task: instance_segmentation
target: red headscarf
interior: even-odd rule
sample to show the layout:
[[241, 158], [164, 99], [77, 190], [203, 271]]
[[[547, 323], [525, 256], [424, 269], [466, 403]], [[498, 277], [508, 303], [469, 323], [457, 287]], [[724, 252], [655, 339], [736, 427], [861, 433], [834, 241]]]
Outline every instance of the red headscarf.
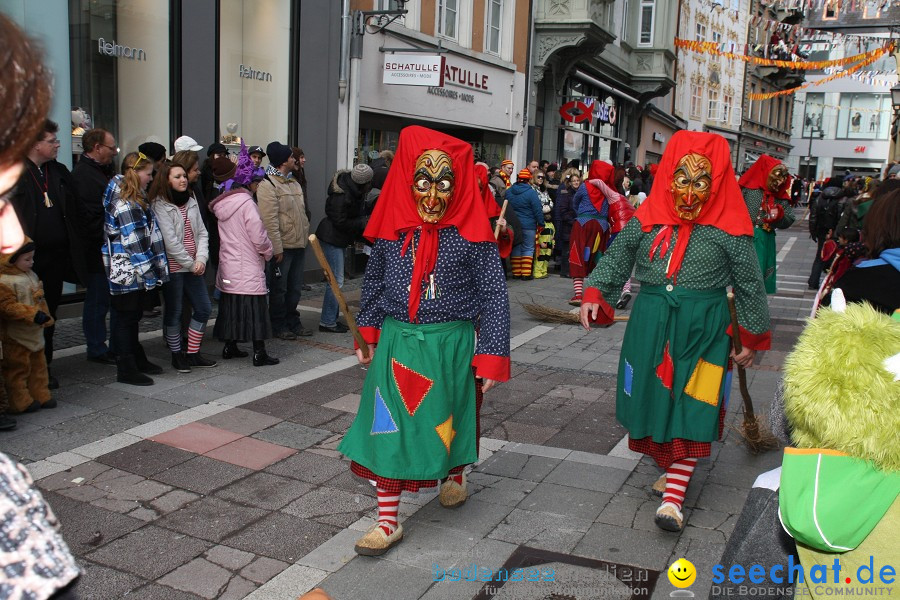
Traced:
[[[731, 235], [753, 235], [753, 227], [733, 171], [728, 143], [724, 138], [716, 134], [681, 130], [675, 133], [668, 144], [661, 159], [653, 188], [650, 194], [633, 215], [639, 220], [643, 231], [649, 232], [654, 225], [667, 225], [659, 233], [651, 246], [650, 260], [654, 259], [655, 250], [660, 249], [658, 257], [662, 258], [667, 254], [674, 227], [680, 225], [679, 234], [669, 264], [666, 275], [674, 280], [681, 265], [694, 225], [707, 225], [715, 227]], [[676, 213], [671, 185], [678, 162], [686, 155], [693, 153], [703, 155], [710, 161], [713, 170], [710, 199], [702, 206], [698, 217], [693, 221], [682, 220]]]
[[[471, 144], [445, 134], [419, 126], [408, 126], [401, 131], [395, 156], [378, 200], [363, 235], [372, 242], [376, 239], [397, 240], [402, 234], [406, 235], [402, 253], [406, 252], [413, 243], [415, 229], [421, 230], [418, 248], [414, 249], [415, 261], [410, 288], [409, 317], [415, 322], [423, 286], [436, 264], [438, 244], [438, 229], [455, 226], [462, 237], [471, 242], [495, 241], [475, 178], [473, 155]], [[412, 193], [415, 164], [425, 150], [442, 150], [450, 156], [454, 173], [454, 191], [448, 207], [440, 222], [433, 224], [424, 224], [418, 213], [416, 202]]]
[[[594, 160], [591, 165], [588, 176], [585, 180], [601, 179], [611, 190], [616, 191], [615, 178], [615, 168], [611, 163], [599, 160]], [[598, 212], [602, 210], [603, 205], [605, 198], [601, 190], [594, 186], [584, 184], [591, 202]]]
[[477, 182], [481, 187], [477, 191], [481, 195], [488, 218], [492, 218], [499, 217], [500, 213], [500, 208], [490, 188], [488, 181], [488, 168], [484, 165], [479, 163], [474, 166], [474, 170]]
[[768, 177], [772, 170], [776, 167], [783, 164], [782, 161], [768, 155], [762, 155], [739, 180], [738, 184], [741, 188], [752, 189], [761, 189], [764, 193], [764, 197], [770, 205], [774, 199], [787, 200], [791, 197], [789, 190], [792, 182], [791, 178], [787, 177], [779, 189], [773, 194], [769, 189], [767, 183]]

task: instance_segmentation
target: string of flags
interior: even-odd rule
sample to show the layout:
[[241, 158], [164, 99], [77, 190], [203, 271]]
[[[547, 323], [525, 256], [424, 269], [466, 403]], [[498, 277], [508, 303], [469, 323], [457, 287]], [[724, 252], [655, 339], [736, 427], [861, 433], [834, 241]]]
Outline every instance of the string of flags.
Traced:
[[[897, 83], [897, 71], [878, 71], [874, 70], [870, 71], [869, 70], [852, 73], [848, 76], [867, 85], [876, 86], [891, 87]], [[835, 68], [827, 68], [823, 71], [829, 75], [839, 71]]]
[[[761, 93], [753, 93], [747, 94], [748, 99], [753, 100], [767, 100], [772, 98], [794, 94], [799, 90], [813, 86], [817, 86], [836, 79], [852, 75], [866, 66], [875, 62], [881, 55], [875, 55], [867, 58], [843, 71], [836, 72], [828, 76], [818, 80], [804, 83], [796, 87], [773, 92]], [[893, 48], [893, 43], [887, 46], [886, 48]]]
[[835, 67], [847, 65], [860, 61], [869, 61], [865, 64], [870, 64], [893, 49], [893, 42], [888, 43], [882, 47], [863, 53], [843, 58], [821, 61], [797, 61], [772, 59], [746, 54], [751, 45], [743, 44], [723, 44], [732, 50], [727, 52], [720, 49], [724, 45], [715, 42], [704, 42], [675, 38], [675, 47], [695, 52], [725, 57], [734, 60], [738, 60], [757, 65], [780, 67], [801, 70], [821, 70], [827, 67]]
[[811, 102], [795, 101], [795, 106], [805, 105], [807, 111], [811, 111], [814, 113], [822, 111], [817, 109], [831, 109], [839, 111], [849, 109], [855, 112], [874, 113], [889, 113], [894, 112], [892, 108], [885, 109], [879, 108], [865, 108], [853, 106], [852, 107], [828, 104], [826, 104], [819, 102]]

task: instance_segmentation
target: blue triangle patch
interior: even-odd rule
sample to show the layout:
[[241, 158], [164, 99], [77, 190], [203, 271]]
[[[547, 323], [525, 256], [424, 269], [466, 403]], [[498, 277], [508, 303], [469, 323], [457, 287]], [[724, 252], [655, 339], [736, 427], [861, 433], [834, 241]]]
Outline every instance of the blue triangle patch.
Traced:
[[376, 388], [375, 397], [374, 416], [371, 434], [378, 434], [395, 433], [399, 430], [393, 418], [380, 393], [380, 388]]

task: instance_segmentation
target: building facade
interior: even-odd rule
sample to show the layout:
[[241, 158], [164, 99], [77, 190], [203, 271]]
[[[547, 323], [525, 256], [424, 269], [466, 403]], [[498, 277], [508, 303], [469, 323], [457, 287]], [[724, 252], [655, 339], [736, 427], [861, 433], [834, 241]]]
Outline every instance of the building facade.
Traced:
[[[725, 57], [679, 48], [677, 52], [677, 84], [673, 108], [674, 114], [685, 122], [687, 130], [717, 133], [726, 138], [732, 151], [732, 159], [736, 162], [738, 154], [738, 143], [742, 120], [742, 104], [747, 63]], [[723, 3], [706, 0], [682, 0], [678, 37], [686, 40], [743, 46], [746, 38], [751, 0], [727, 0]]]
[[[340, 124], [351, 131], [340, 153], [348, 163], [368, 162], [382, 150], [395, 150], [400, 129], [408, 125], [418, 124], [442, 131], [472, 143], [475, 155], [494, 166], [509, 156], [519, 165], [524, 159], [524, 137], [526, 77], [529, 37], [530, 3], [524, 0], [425, 0], [402, 3], [382, 0], [353, 0], [349, 8], [362, 27], [355, 35], [359, 50], [350, 50], [351, 63], [347, 99], [340, 104]], [[412, 85], [391, 83], [384, 76], [387, 63], [414, 64], [417, 58], [427, 60], [443, 57], [443, 85]], [[368, 12], [401, 9], [408, 12], [389, 23], [393, 15], [373, 15]], [[358, 79], [352, 72], [358, 68]]]
[[[530, 156], [559, 162], [577, 160], [585, 167], [593, 160], [602, 159], [617, 162], [655, 162], [665, 142], [678, 127], [678, 123], [654, 103], [654, 99], [666, 97], [674, 85], [674, 49], [677, 0], [617, 0], [610, 2], [583, 0], [536, 0], [534, 17], [534, 41], [530, 64], [530, 84], [528, 119]], [[663, 141], [653, 148], [658, 154], [647, 157], [641, 142], [645, 133]]]
[[[797, 94], [792, 130], [793, 151], [788, 162], [790, 169], [804, 177], [818, 180], [848, 172], [854, 175], [880, 176], [888, 160], [891, 123], [893, 113], [890, 90], [897, 82], [897, 62], [891, 54], [886, 55], [865, 68], [865, 72], [876, 72], [875, 76], [867, 75], [843, 77], [809, 88]], [[803, 26], [828, 32], [803, 41], [811, 48], [810, 60], [833, 60], [861, 54], [882, 47], [890, 37], [889, 24], [900, 22], [900, 7], [888, 6], [880, 2], [863, 2], [860, 10], [839, 10], [827, 4], [820, 9], [808, 12]], [[829, 75], [824, 70], [809, 71], [808, 81], [818, 81]], [[835, 40], [833, 32], [845, 35]], [[864, 34], [866, 38], [857, 38], [857, 34]]]

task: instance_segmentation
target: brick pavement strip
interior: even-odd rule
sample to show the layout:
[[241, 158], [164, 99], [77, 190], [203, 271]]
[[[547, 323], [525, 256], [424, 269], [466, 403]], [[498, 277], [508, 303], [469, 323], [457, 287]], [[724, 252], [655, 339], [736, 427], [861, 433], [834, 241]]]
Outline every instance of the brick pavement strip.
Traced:
[[[142, 395], [115, 385], [112, 368], [83, 363], [76, 320], [60, 322], [56, 339], [73, 347], [59, 351], [53, 369], [63, 384], [57, 410], [22, 416], [19, 431], [0, 435], [0, 450], [31, 460], [30, 468], [62, 523], [63, 534], [85, 568], [82, 588], [86, 597], [201, 598], [292, 599], [318, 583], [339, 598], [463, 598], [481, 586], [431, 581], [431, 563], [500, 565], [520, 544], [659, 569], [682, 555], [704, 566], [718, 559], [755, 474], [779, 463], [778, 453], [750, 457], [732, 432], [714, 446], [711, 461], [701, 461], [685, 505], [690, 524], [680, 536], [661, 532], [651, 522], [658, 500], [647, 491], [659, 472], [649, 461], [622, 448], [622, 429], [614, 421], [615, 376], [623, 326], [588, 333], [575, 326], [545, 326], [514, 309], [512, 327], [514, 354], [513, 379], [486, 396], [481, 462], [470, 474], [471, 501], [458, 511], [444, 511], [435, 500], [435, 490], [402, 499], [407, 541], [380, 559], [361, 559], [352, 553], [352, 544], [371, 523], [375, 513], [371, 487], [353, 477], [333, 448], [351, 422], [365, 373], [349, 355], [350, 337], [317, 335], [315, 345], [273, 341], [271, 351], [283, 359], [279, 369], [267, 372], [238, 359], [187, 377], [168, 374], [159, 389], [147, 388]], [[270, 464], [241, 467], [146, 439], [195, 422], [297, 453]], [[800, 331], [810, 294], [791, 300], [772, 297], [773, 321], [774, 352], [761, 354], [751, 374], [751, 390], [759, 412], [765, 412], [784, 355]], [[567, 280], [554, 277], [535, 282], [509, 282], [513, 302], [534, 297], [563, 306], [571, 291]], [[812, 259], [787, 258], [781, 265], [783, 282], [803, 281]], [[158, 321], [143, 324], [145, 347], [160, 360], [168, 354], [157, 331]], [[703, 573], [693, 591], [702, 596], [711, 582]], [[582, 353], [591, 359], [584, 371], [571, 368]], [[809, 252], [801, 233], [791, 252]], [[732, 403], [727, 423], [738, 423], [737, 403]], [[655, 597], [666, 597], [671, 588], [662, 581]], [[319, 299], [303, 297], [307, 307], [317, 308]], [[205, 346], [212, 356], [219, 348], [212, 340]]]

